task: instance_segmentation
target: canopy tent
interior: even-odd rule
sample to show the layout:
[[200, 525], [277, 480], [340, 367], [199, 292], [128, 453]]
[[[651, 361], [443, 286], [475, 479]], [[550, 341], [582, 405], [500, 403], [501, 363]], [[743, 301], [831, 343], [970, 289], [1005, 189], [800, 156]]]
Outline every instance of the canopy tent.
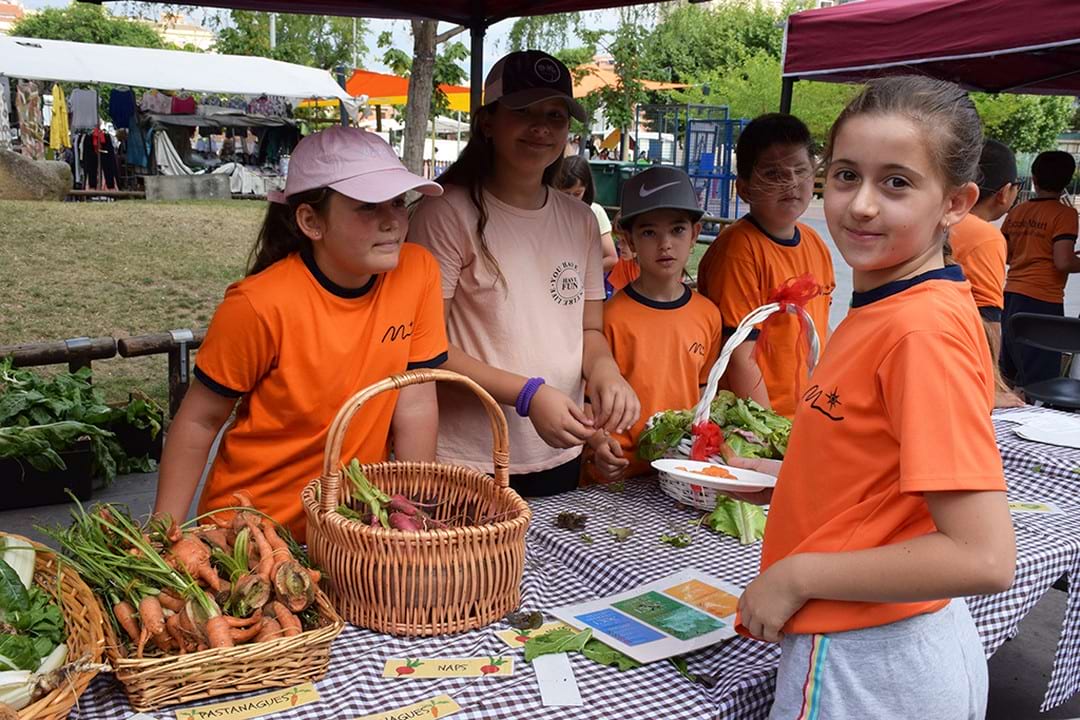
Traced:
[[[406, 105], [409, 82], [408, 78], [360, 69], [356, 69], [346, 83], [346, 91], [354, 97], [367, 96], [368, 105]], [[439, 87], [449, 100], [449, 109], [455, 111], [468, 112], [470, 108], [470, 88], [466, 86], [440, 84]]]
[[[471, 90], [470, 107], [478, 107], [481, 103], [483, 68], [483, 40], [486, 29], [496, 22], [512, 17], [541, 15], [647, 4], [649, 0], [194, 0], [196, 5], [211, 7], [305, 14], [326, 14], [347, 16], [389, 18], [423, 18], [439, 20], [463, 25], [469, 28], [471, 41], [470, 64]], [[100, 5], [105, 0], [78, 0]], [[158, 3], [169, 3], [169, 0], [147, 0]], [[690, 0], [691, 4], [706, 0]]]
[[[574, 71], [575, 78], [574, 89], [574, 97], [583, 97], [603, 87], [616, 87], [619, 83], [618, 76], [613, 68], [600, 65], [596, 63], [588, 63], [577, 67]], [[669, 83], [647, 80], [639, 80], [646, 90], [670, 90], [686, 88], [687, 84], [675, 83]]]
[[949, 80], [974, 91], [1080, 95], [1080, 3], [1072, 1], [1020, 2], [1013, 0], [873, 0], [795, 13], [788, 18], [784, 41], [782, 110], [790, 109], [791, 84], [798, 79], [843, 82], [855, 82], [882, 75], [916, 73]]
[[327, 71], [264, 58], [80, 43], [30, 38], [0, 36], [0, 75], [24, 79], [86, 83], [105, 83], [155, 89], [227, 94], [257, 95], [264, 94], [295, 98], [335, 98], [354, 105], [352, 98], [338, 85]]

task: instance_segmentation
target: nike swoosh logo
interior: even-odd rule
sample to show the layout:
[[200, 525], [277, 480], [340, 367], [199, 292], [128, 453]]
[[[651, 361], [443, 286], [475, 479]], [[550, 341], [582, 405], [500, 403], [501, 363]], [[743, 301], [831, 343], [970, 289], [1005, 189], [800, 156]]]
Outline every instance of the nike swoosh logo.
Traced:
[[639, 189], [639, 194], [641, 198], [647, 197], [663, 189], [679, 184], [680, 181], [674, 181], [657, 186], [653, 188], [647, 189], [643, 186]]

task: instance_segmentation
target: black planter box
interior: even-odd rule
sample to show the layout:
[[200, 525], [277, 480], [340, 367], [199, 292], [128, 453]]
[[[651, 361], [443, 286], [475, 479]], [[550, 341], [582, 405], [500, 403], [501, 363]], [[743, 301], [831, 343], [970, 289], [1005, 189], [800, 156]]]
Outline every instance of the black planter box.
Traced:
[[39, 471], [24, 460], [9, 458], [0, 459], [0, 511], [54, 504], [68, 503], [72, 500], [65, 490], [70, 489], [79, 500], [90, 500], [92, 488], [92, 456], [89, 440], [79, 440], [71, 449], [59, 453], [66, 466], [66, 470]]
[[156, 461], [160, 461], [163, 447], [163, 431], [159, 431], [156, 438], [151, 438], [151, 430], [147, 428], [138, 428], [123, 421], [111, 424], [107, 429], [115, 433], [118, 442], [128, 456], [136, 458], [146, 455]]

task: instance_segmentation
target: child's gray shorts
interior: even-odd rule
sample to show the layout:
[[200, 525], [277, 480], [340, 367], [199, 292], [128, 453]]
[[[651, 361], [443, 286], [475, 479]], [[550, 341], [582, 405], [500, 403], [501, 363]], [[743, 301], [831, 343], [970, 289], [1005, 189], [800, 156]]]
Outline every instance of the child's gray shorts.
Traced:
[[783, 638], [775, 701], [769, 716], [770, 720], [983, 720], [986, 712], [988, 680], [984, 650], [964, 599], [954, 599], [942, 610], [873, 628], [819, 635], [789, 635]]

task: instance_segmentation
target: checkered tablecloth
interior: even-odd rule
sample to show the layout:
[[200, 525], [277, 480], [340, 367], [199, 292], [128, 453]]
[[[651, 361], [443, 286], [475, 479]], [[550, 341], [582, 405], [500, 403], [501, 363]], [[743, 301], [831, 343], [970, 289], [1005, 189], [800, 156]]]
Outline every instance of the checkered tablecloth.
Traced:
[[[521, 661], [521, 650], [510, 650], [493, 632], [508, 627], [502, 624], [461, 635], [426, 639], [400, 639], [348, 627], [334, 643], [329, 673], [317, 684], [321, 702], [275, 714], [274, 720], [343, 720], [404, 706], [445, 692], [464, 708], [454, 718], [489, 719], [546, 718], [584, 720], [626, 716], [669, 719], [734, 718], [750, 720], [766, 717], [771, 702], [779, 648], [738, 637], [686, 656], [690, 671], [716, 680], [712, 688], [689, 682], [665, 661], [624, 672], [592, 663], [579, 654], [569, 656], [585, 703], [580, 709], [543, 707], [532, 668]], [[731, 538], [688, 526], [700, 513], [678, 506], [648, 480], [629, 483], [621, 493], [595, 487], [532, 502], [534, 517], [528, 536], [522, 608], [542, 610], [627, 590], [685, 568], [696, 568], [744, 587], [756, 576], [761, 544], [746, 547]], [[1053, 501], [1069, 514], [1053, 516], [1015, 516], [1018, 556], [1016, 582], [1008, 592], [968, 599], [988, 656], [1016, 631], [1017, 625], [1063, 573], [1072, 579], [1066, 619], [1043, 709], [1062, 703], [1078, 690], [1080, 676], [1080, 503], [1072, 499], [1073, 468], [1080, 466], [1080, 452], [1070, 459], [1062, 449], [1026, 442], [1013, 434], [1004, 414], [995, 420], [1012, 499]], [[519, 659], [514, 676], [507, 678], [399, 680], [380, 677], [386, 657], [475, 656], [509, 653]], [[132, 713], [119, 687], [110, 677], [97, 678], [70, 717], [82, 720], [122, 720]], [[565, 509], [588, 514], [585, 534], [554, 528], [554, 516]], [[690, 531], [691, 546], [680, 549], [659, 542], [661, 534], [672, 531]], [[615, 542], [608, 527], [634, 527], [634, 534], [624, 543]], [[174, 718], [176, 708], [149, 713], [154, 718]]]

